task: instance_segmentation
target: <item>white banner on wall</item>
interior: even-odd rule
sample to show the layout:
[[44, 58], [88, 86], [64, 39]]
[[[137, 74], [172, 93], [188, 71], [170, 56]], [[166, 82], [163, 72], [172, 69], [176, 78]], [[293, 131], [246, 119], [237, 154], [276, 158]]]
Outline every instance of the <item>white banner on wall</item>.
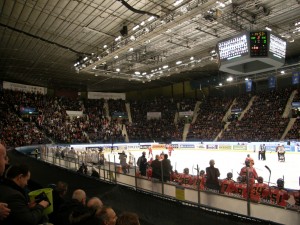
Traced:
[[79, 117], [83, 116], [83, 111], [73, 111], [67, 110], [66, 112], [70, 117], [74, 117], [81, 116]]
[[120, 99], [125, 100], [126, 98], [126, 97], [125, 93], [114, 93], [98, 92], [88, 92], [88, 99], [113, 99], [117, 100]]
[[3, 89], [7, 89], [15, 91], [19, 91], [31, 93], [36, 93], [43, 94], [43, 95], [47, 94], [47, 88], [43, 87], [27, 85], [15, 83], [3, 81]]
[[147, 119], [157, 119], [161, 118], [161, 112], [147, 112]]
[[179, 117], [189, 116], [193, 116], [193, 111], [181, 111], [183, 112], [179, 112]]

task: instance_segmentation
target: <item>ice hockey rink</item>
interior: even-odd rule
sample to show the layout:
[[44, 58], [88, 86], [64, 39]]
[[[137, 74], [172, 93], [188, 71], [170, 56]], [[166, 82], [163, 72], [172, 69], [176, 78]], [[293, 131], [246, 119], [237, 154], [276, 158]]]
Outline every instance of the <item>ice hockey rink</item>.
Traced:
[[[241, 152], [210, 150], [197, 150], [175, 149], [169, 158], [173, 167], [172, 169], [182, 173], [184, 168], [189, 168], [190, 174], [195, 176], [197, 173], [197, 164], [200, 170], [205, 170], [205, 168], [209, 166], [209, 161], [214, 158], [215, 162], [215, 167], [220, 170], [220, 179], [225, 178], [228, 172], [233, 172], [233, 178], [235, 181], [241, 169], [245, 164], [244, 163], [248, 153], [254, 160], [254, 166], [259, 176], [263, 177], [265, 183], [268, 183], [270, 175], [270, 186], [276, 185], [277, 178], [283, 178], [285, 182], [285, 188], [299, 190], [300, 174], [300, 154], [287, 152], [285, 155], [285, 162], [278, 162], [278, 157], [276, 152], [266, 152], [266, 161], [258, 160], [258, 152], [253, 152], [245, 151]], [[135, 161], [137, 161], [138, 157], [142, 155], [142, 151], [133, 151], [129, 153], [134, 154]], [[157, 153], [158, 155], [163, 151], [153, 150], [153, 159]], [[149, 160], [148, 150], [145, 150], [146, 156]], [[265, 166], [269, 167], [271, 171], [271, 175], [269, 172]], [[166, 149], [163, 153], [168, 153]]]

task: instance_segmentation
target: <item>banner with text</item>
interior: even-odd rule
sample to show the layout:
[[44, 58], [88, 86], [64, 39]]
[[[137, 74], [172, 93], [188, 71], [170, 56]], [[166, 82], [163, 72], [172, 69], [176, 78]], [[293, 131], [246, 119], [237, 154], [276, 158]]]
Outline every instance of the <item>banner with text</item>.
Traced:
[[88, 92], [88, 99], [112, 99], [116, 100], [120, 99], [125, 100], [126, 98], [126, 97], [125, 93], [117, 93], [95, 92]]
[[15, 91], [19, 91], [32, 93], [36, 93], [43, 94], [43, 95], [47, 94], [47, 88], [43, 87], [27, 85], [22, 84], [14, 83], [3, 81], [3, 89], [7, 89]]

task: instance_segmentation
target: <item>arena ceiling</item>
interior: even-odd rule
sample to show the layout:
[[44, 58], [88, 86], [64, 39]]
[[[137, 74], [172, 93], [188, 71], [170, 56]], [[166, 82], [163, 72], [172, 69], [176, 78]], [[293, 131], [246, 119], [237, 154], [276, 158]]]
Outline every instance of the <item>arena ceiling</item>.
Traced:
[[264, 30], [266, 26], [288, 40], [287, 57], [294, 59], [295, 63], [299, 63], [300, 47], [300, 13], [300, 0], [294, 0], [183, 0], [76, 0], [0, 0], [0, 80], [55, 88], [68, 88], [83, 91], [102, 91], [121, 92], [145, 89], [164, 86], [184, 81], [204, 79], [220, 75], [216, 58], [213, 51], [218, 41], [246, 30]]

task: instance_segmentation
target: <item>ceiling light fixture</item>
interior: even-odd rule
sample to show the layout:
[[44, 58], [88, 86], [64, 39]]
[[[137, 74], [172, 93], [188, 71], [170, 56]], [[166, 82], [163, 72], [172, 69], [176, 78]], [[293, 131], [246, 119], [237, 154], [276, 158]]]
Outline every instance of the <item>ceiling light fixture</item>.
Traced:
[[182, 0], [176, 0], [173, 5], [176, 6], [177, 6], [184, 1]]
[[156, 17], [152, 16], [149, 18], [148, 19], [149, 22], [155, 19], [155, 18]]
[[114, 40], [117, 41], [121, 40], [121, 36], [119, 36]]
[[233, 81], [233, 78], [232, 77], [228, 77], [226, 80], [226, 81], [231, 82]]
[[266, 26], [265, 29], [269, 31], [273, 31], [272, 30], [270, 27]]
[[138, 29], [139, 27], [139, 25], [136, 25], [135, 28], [134, 26], [132, 30], [134, 31]]

